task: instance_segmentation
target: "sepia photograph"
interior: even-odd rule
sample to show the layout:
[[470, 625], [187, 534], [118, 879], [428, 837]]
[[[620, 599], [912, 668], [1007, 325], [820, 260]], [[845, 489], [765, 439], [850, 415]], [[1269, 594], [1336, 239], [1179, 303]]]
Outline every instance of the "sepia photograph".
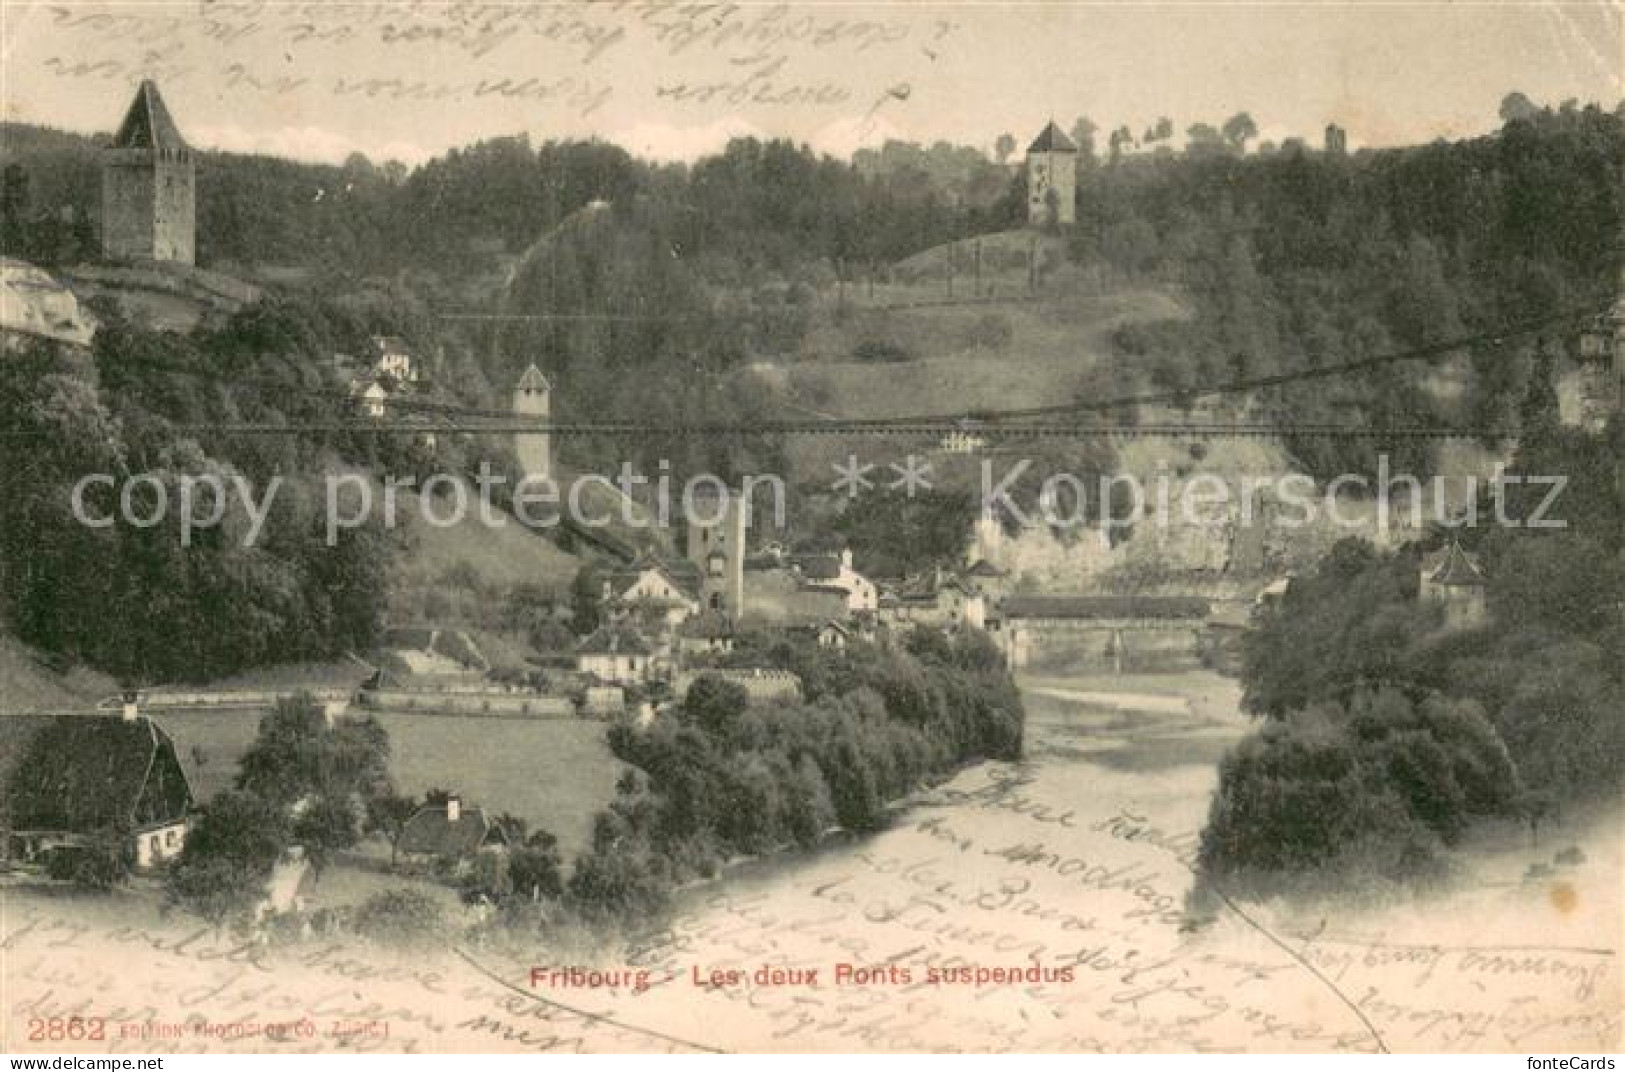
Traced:
[[11, 1068], [162, 1070], [287, 1056], [625, 1054], [1145, 1055], [1193, 1065], [1234, 1055], [1506, 1055], [1524, 1070], [1615, 1070], [1625, 1039], [1625, 7], [1606, 0], [0, 0], [0, 1047]]

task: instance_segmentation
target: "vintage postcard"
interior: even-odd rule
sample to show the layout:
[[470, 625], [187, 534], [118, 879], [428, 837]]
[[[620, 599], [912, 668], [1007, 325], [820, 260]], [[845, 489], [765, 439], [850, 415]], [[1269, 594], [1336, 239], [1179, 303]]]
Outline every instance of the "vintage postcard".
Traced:
[[1625, 999], [1625, 16], [1610, 3], [861, 2], [794, 0], [2, 0], [0, 44], [0, 1048], [12, 1054], [549, 1053], [1516, 1053], [1538, 1067], [1613, 1068]]

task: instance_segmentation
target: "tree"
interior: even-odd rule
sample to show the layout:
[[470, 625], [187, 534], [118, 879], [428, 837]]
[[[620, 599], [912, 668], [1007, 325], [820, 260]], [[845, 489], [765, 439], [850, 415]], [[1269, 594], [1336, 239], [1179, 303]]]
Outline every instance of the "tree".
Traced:
[[1224, 151], [1227, 143], [1219, 130], [1206, 123], [1196, 123], [1187, 128], [1187, 153], [1193, 155], [1210, 155]]
[[367, 802], [367, 822], [369, 831], [383, 834], [389, 842], [391, 849], [391, 868], [397, 864], [400, 841], [407, 824], [421, 806], [417, 800], [394, 793], [374, 795]]
[[1507, 124], [1534, 119], [1540, 115], [1541, 109], [1531, 101], [1529, 97], [1520, 91], [1512, 91], [1505, 95], [1500, 104], [1498, 114], [1503, 124]]
[[1117, 164], [1123, 156], [1131, 152], [1135, 145], [1135, 141], [1132, 131], [1126, 126], [1120, 126], [1112, 131], [1109, 138], [1109, 159], [1112, 164]]
[[703, 674], [690, 685], [681, 707], [681, 717], [686, 724], [697, 726], [714, 737], [725, 738], [749, 706], [749, 697], [743, 686], [714, 674]]
[[545, 830], [536, 830], [523, 844], [510, 849], [508, 863], [512, 886], [517, 895], [535, 900], [558, 897], [563, 893], [564, 885], [562, 864], [556, 838]]
[[998, 136], [995, 146], [996, 159], [999, 164], [1005, 164], [1017, 147], [1017, 141], [1011, 133], [1004, 133]]
[[263, 898], [265, 883], [292, 836], [285, 810], [261, 798], [238, 791], [228, 791], [216, 796], [188, 835], [181, 854], [166, 875], [168, 898], [218, 926], [234, 917], [246, 915]]
[[28, 173], [19, 163], [9, 163], [0, 176], [0, 248], [9, 254], [27, 259], [32, 253], [29, 230], [30, 194]]
[[374, 718], [344, 719], [330, 725], [321, 707], [308, 694], [280, 699], [271, 713], [262, 718], [256, 739], [240, 760], [238, 788], [285, 806], [310, 796], [346, 801], [364, 800], [388, 785], [388, 735]]
[[1238, 153], [1245, 153], [1247, 141], [1257, 136], [1258, 130], [1253, 118], [1246, 112], [1240, 112], [1231, 117], [1223, 123], [1222, 131], [1225, 141]]
[[292, 833], [294, 840], [304, 848], [314, 873], [317, 877], [326, 867], [334, 852], [356, 845], [360, 834], [355, 801], [349, 797], [324, 795], [302, 802], [293, 821]]
[[506, 853], [490, 852], [479, 852], [473, 857], [458, 883], [460, 895], [464, 903], [473, 905], [484, 904], [499, 905], [507, 900], [514, 892], [514, 883], [509, 870], [509, 860]]
[[571, 585], [572, 627], [578, 635], [585, 636], [595, 631], [602, 623], [603, 580], [601, 572], [595, 563], [589, 561], [578, 570]]
[[1538, 345], [1526, 389], [1519, 407], [1519, 427], [1525, 440], [1551, 437], [1560, 425], [1559, 401], [1557, 393], [1553, 351], [1544, 339]]
[[1080, 159], [1080, 164], [1086, 167], [1092, 166], [1095, 162], [1097, 152], [1095, 142], [1098, 131], [1097, 125], [1087, 117], [1080, 116], [1074, 122], [1070, 131], [1071, 139], [1078, 148]]

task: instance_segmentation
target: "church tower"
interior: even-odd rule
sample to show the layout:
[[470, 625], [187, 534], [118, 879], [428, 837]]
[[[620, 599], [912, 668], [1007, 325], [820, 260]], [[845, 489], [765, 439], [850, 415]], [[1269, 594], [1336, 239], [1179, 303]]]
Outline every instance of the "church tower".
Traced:
[[1075, 200], [1078, 148], [1052, 121], [1029, 147], [1026, 158], [1029, 222], [1031, 226], [1043, 227], [1052, 225], [1069, 226], [1075, 223], [1076, 213]]
[[[550, 407], [551, 389], [548, 381], [533, 362], [521, 376], [514, 393], [513, 412], [518, 417], [548, 422], [551, 416]], [[524, 479], [540, 480], [551, 476], [551, 451], [550, 436], [547, 432], [529, 433], [515, 434], [515, 449]]]
[[195, 164], [192, 151], [185, 143], [154, 82], [143, 80], [111, 145], [102, 155], [102, 256], [110, 261], [158, 260], [189, 265], [195, 263]]
[[743, 492], [717, 488], [691, 488], [685, 503], [687, 530], [686, 555], [701, 571], [702, 607], [720, 612], [736, 622], [744, 611], [744, 569], [748, 516]]

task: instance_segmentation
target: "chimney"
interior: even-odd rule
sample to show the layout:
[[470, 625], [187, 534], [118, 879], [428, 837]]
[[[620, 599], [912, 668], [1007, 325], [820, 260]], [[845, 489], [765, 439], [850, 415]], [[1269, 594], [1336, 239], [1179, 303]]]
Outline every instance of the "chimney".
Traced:
[[850, 572], [853, 567], [853, 555], [851, 549], [848, 547], [842, 550], [840, 556], [841, 566], [844, 571]]
[[121, 720], [128, 723], [137, 721], [139, 715], [139, 693], [135, 691], [125, 691], [122, 695]]
[[461, 811], [461, 804], [459, 796], [449, 796], [446, 803], [446, 816], [448, 823], [456, 823], [460, 821]]

